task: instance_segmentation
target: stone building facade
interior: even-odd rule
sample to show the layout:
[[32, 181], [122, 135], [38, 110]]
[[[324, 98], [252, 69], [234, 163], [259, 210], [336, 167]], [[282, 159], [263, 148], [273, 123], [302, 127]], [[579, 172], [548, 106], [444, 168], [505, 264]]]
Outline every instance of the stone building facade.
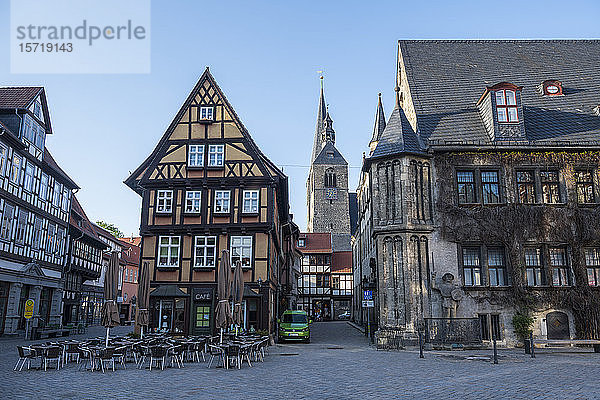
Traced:
[[[355, 291], [371, 277], [377, 291], [374, 316], [378, 324], [377, 341], [380, 346], [393, 347], [414, 341], [422, 328], [428, 341], [488, 343], [494, 336], [502, 345], [513, 346], [519, 339], [512, 322], [515, 315], [529, 315], [534, 319], [531, 328], [537, 338], [598, 338], [600, 317], [600, 261], [599, 204], [600, 120], [597, 94], [600, 84], [595, 70], [600, 54], [600, 41], [399, 41], [395, 107], [386, 125], [381, 116], [383, 109], [380, 103], [368, 157], [364, 161], [358, 190], [359, 224], [353, 239]], [[355, 295], [353, 318], [359, 323], [364, 321], [365, 310]]]

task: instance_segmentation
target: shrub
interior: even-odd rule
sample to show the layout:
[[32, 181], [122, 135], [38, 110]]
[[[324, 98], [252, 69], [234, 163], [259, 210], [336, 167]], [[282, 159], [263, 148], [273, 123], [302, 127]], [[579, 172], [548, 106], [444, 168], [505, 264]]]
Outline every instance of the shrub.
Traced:
[[524, 342], [527, 338], [528, 340], [534, 322], [534, 318], [530, 314], [528, 310], [520, 310], [513, 315], [512, 322], [515, 333], [520, 340]]

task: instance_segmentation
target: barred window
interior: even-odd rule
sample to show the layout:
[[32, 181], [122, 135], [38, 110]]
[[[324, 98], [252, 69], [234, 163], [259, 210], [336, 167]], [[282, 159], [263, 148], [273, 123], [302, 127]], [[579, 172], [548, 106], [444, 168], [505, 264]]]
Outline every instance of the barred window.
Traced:
[[462, 249], [462, 254], [464, 282], [465, 286], [477, 286], [481, 285], [481, 274], [480, 253], [479, 248], [475, 247], [466, 247]]
[[488, 256], [488, 264], [489, 280], [490, 286], [506, 286], [506, 269], [504, 251], [502, 248], [489, 248], [487, 252]]
[[576, 190], [577, 194], [577, 199], [578, 203], [583, 204], [595, 203], [593, 176], [591, 171], [587, 170], [575, 171]]
[[230, 209], [230, 192], [228, 191], [215, 191], [215, 208], [214, 212], [217, 213], [228, 213]]
[[468, 204], [477, 202], [476, 190], [473, 171], [457, 171], [457, 180], [458, 200], [459, 204]]
[[526, 277], [528, 286], [543, 286], [543, 276], [541, 254], [541, 248], [529, 248], [525, 250], [525, 255]]
[[527, 204], [532, 204], [536, 202], [536, 195], [534, 175], [532, 171], [516, 171], [517, 179], [517, 190], [520, 203]]
[[585, 259], [587, 270], [588, 281], [588, 285], [593, 286], [600, 286], [600, 248], [591, 248], [589, 249], [585, 249]]
[[189, 148], [188, 162], [188, 166], [193, 167], [199, 167], [203, 166], [204, 156], [204, 145], [190, 145]]
[[173, 192], [169, 190], [157, 190], [157, 206], [156, 211], [159, 213], [168, 213], [172, 212]]
[[549, 248], [549, 256], [550, 266], [552, 269], [553, 282], [553, 286], [570, 286], [570, 279], [567, 262], [566, 249], [564, 248]]
[[560, 202], [559, 188], [559, 184], [558, 171], [540, 171], [539, 175], [541, 184], [542, 194], [542, 199], [544, 203], [549, 204], [555, 204]]
[[200, 213], [201, 201], [201, 191], [187, 191], [186, 194], [186, 201], [185, 212], [188, 213]]
[[196, 236], [195, 239], [195, 243], [194, 250], [195, 248], [194, 261], [194, 267], [205, 268], [209, 267], [210, 268], [215, 267], [216, 263], [216, 236]]
[[499, 187], [499, 175], [498, 171], [482, 171], [481, 176], [483, 195], [483, 204], [494, 204], [500, 202]]

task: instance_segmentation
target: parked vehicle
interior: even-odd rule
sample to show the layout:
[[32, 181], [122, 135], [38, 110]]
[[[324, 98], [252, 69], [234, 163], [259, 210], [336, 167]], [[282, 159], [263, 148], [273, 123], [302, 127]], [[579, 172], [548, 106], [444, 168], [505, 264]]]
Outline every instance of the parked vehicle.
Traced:
[[308, 315], [305, 311], [295, 310], [286, 310], [278, 322], [279, 323], [278, 338], [279, 342], [288, 341], [303, 341], [306, 343], [310, 343], [310, 324], [312, 321], [308, 319]]

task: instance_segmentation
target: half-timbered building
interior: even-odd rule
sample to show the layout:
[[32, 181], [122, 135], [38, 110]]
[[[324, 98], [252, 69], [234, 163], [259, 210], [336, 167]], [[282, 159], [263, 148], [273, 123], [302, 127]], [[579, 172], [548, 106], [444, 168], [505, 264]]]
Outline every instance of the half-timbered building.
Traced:
[[69, 216], [72, 192], [77, 186], [53, 159], [45, 145], [46, 135], [52, 134], [49, 110], [44, 89], [40, 87], [6, 87], [0, 89], [0, 333], [13, 335], [26, 327], [23, 315], [24, 305], [27, 299], [33, 299], [35, 303], [31, 326], [38, 329], [51, 324], [60, 325], [61, 319], [63, 290], [62, 273], [67, 249]]
[[69, 226], [69, 243], [66, 263], [63, 275], [64, 283], [63, 324], [83, 324], [90, 325], [98, 322], [103, 302], [102, 286], [90, 284], [100, 279], [102, 272], [102, 262], [103, 252], [108, 246], [101, 241], [92, 224], [75, 195], [72, 199]]
[[244, 312], [244, 328], [272, 330], [278, 307], [280, 272], [285, 261], [284, 226], [290, 222], [287, 178], [260, 150], [228, 101], [207, 68], [152, 153], [124, 182], [142, 197], [141, 229], [142, 246], [141, 263], [149, 263], [151, 270], [151, 329], [177, 333], [205, 334], [213, 331], [216, 290], [216, 269], [222, 249], [229, 250], [231, 265], [240, 261], [244, 270], [245, 289]]

